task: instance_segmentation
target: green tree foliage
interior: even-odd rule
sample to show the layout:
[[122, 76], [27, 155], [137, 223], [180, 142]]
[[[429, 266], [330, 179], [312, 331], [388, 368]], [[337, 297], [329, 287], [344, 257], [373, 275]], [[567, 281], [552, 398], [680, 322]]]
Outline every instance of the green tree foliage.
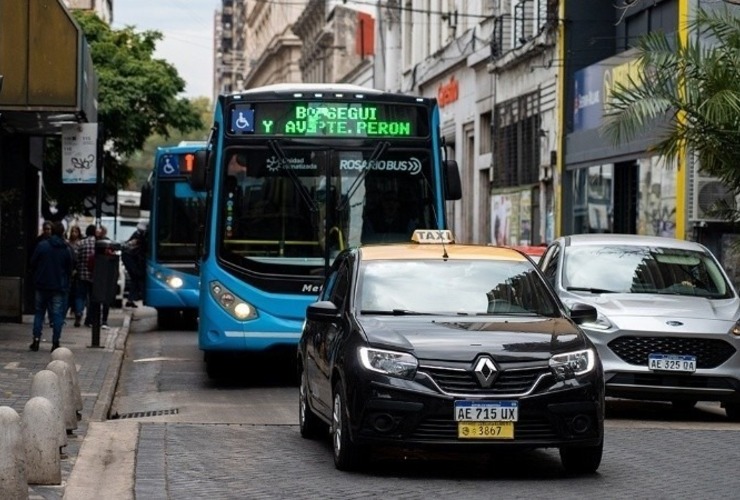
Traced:
[[200, 128], [186, 132], [170, 129], [168, 137], [155, 133], [148, 138], [141, 149], [126, 158], [126, 162], [131, 168], [134, 176], [129, 180], [128, 189], [139, 190], [146, 180], [153, 167], [155, 153], [157, 148], [176, 145], [183, 141], [206, 141], [210, 132], [210, 125], [213, 119], [212, 103], [208, 97], [197, 97], [190, 100], [193, 109], [198, 113], [204, 126]]
[[[156, 133], [167, 139], [174, 131], [185, 133], [202, 130], [204, 126], [200, 112], [189, 99], [178, 96], [185, 90], [185, 83], [173, 65], [164, 60], [154, 58], [156, 43], [163, 37], [159, 31], [136, 32], [133, 27], [115, 30], [91, 12], [77, 10], [72, 12], [80, 26], [90, 47], [91, 55], [97, 77], [99, 134], [104, 144], [103, 160], [105, 193], [109, 195], [128, 185], [133, 173], [125, 160], [143, 148], [148, 138]], [[61, 150], [59, 138], [52, 138], [47, 141], [44, 178], [47, 195], [72, 211], [83, 209], [83, 199], [90, 196], [90, 188], [83, 194], [81, 189], [69, 189], [61, 184]]]
[[[622, 85], [616, 85], [608, 99], [607, 116], [603, 130], [617, 144], [631, 140], [648, 129], [658, 129], [660, 136], [654, 147], [655, 152], [674, 159], [687, 151], [695, 154], [703, 172], [719, 178], [740, 194], [740, 84], [740, 18], [737, 7], [725, 6], [712, 11], [700, 10], [689, 23], [690, 40], [682, 45], [677, 34], [669, 35], [658, 32], [650, 33], [640, 39], [638, 44], [640, 76]], [[726, 218], [735, 218], [731, 211], [717, 207]]]

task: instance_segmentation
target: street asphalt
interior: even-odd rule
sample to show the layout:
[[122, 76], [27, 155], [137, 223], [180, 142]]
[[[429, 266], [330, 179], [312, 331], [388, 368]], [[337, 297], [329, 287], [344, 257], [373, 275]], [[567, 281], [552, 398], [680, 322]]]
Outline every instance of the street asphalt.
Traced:
[[[151, 322], [152, 312], [156, 323], [156, 313], [151, 308], [141, 307], [134, 309], [111, 308], [108, 323], [109, 329], [100, 329], [99, 337], [95, 340], [92, 327], [73, 327], [73, 319], [67, 318], [62, 332], [60, 344], [72, 351], [77, 366], [80, 389], [83, 401], [83, 408], [77, 428], [68, 435], [68, 444], [62, 450], [61, 470], [63, 479], [60, 485], [29, 485], [29, 499], [69, 498], [74, 500], [91, 498], [88, 482], [92, 481], [98, 488], [104, 477], [85, 477], [86, 471], [78, 474], [77, 470], [88, 471], [91, 465], [103, 464], [86, 464], [84, 442], [97, 423], [106, 421], [115, 391], [115, 387], [124, 354], [125, 342], [133, 321]], [[21, 323], [0, 323], [0, 406], [12, 407], [20, 416], [30, 396], [33, 377], [41, 370], [45, 369], [51, 360], [51, 328], [45, 324], [39, 351], [34, 352], [30, 350], [33, 315], [24, 315]], [[99, 457], [92, 453], [90, 459], [97, 461]], [[124, 498], [124, 496], [105, 495], [110, 498]]]

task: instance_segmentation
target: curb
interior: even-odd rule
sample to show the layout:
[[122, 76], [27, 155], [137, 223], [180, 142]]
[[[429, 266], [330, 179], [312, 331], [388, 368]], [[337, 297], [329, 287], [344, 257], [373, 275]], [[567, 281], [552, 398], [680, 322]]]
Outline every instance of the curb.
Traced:
[[107, 420], [112, 403], [121, 369], [126, 344], [130, 328], [132, 313], [124, 314], [123, 324], [116, 338], [111, 361], [106, 372], [105, 379], [95, 404], [90, 420], [92, 422], [103, 422]]

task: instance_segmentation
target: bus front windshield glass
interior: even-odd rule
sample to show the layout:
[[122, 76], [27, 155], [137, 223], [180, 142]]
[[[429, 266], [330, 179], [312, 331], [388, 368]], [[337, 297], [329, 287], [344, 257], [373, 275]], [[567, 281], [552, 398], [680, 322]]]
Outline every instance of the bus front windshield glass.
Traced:
[[156, 215], [156, 251], [157, 261], [166, 263], [181, 262], [194, 263], [197, 257], [196, 239], [198, 233], [197, 229], [202, 222], [205, 208], [205, 197], [203, 193], [197, 193], [192, 190], [186, 179], [181, 180], [161, 181], [158, 186], [156, 210], [152, 213]]
[[399, 148], [381, 141], [366, 148], [323, 150], [311, 147], [247, 148], [229, 148], [225, 151], [219, 211], [220, 258], [243, 269], [269, 274], [316, 275], [341, 249], [372, 243], [406, 242], [415, 228], [438, 227], [434, 204], [434, 186], [429, 148]]

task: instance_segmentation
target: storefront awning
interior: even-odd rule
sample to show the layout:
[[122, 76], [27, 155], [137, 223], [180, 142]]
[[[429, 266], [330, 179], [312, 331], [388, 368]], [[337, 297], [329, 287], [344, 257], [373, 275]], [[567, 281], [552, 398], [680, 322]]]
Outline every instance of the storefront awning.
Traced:
[[33, 135], [60, 135], [62, 124], [92, 122], [97, 122], [97, 81], [88, 46], [81, 29], [60, 0], [36, 0], [32, 1], [0, 0], [0, 73], [3, 77], [3, 85], [0, 94], [0, 127], [11, 133], [21, 133]]

